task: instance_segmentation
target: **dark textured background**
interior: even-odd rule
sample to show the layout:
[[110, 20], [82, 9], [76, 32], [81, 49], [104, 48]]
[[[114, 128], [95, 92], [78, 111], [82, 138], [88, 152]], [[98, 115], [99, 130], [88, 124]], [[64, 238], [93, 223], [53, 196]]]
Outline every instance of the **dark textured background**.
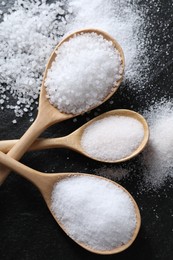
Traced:
[[[0, 260], [51, 260], [60, 259], [77, 260], [84, 259], [88, 260], [97, 259], [135, 259], [142, 260], [146, 259], [173, 260], [173, 199], [169, 181], [159, 191], [141, 192], [137, 182], [141, 172], [138, 157], [122, 165], [128, 168], [135, 165], [136, 171], [131, 173], [131, 177], [119, 182], [133, 195], [141, 210], [142, 224], [140, 231], [137, 238], [131, 247], [118, 255], [106, 256], [95, 255], [81, 248], [65, 235], [52, 217], [45, 204], [38, 190], [30, 183], [13, 172], [0, 188]], [[152, 57], [152, 44], [149, 49], [151, 60], [151, 66], [148, 80], [150, 87], [146, 87], [139, 93], [132, 91], [127, 82], [122, 84], [117, 92], [111, 99], [115, 102], [112, 104], [108, 101], [100, 107], [99, 113], [118, 108], [128, 108], [140, 112], [151, 104], [153, 99], [158, 100], [164, 96], [173, 97], [173, 77], [172, 73], [173, 67], [173, 50], [172, 46], [173, 26], [170, 22], [173, 12], [171, 8], [172, 0], [166, 1], [138, 1], [144, 7], [150, 3], [150, 10], [147, 14], [148, 23], [153, 23], [153, 32], [157, 30], [158, 37], [153, 33], [153, 45], [156, 41], [161, 46], [157, 56]], [[52, 150], [36, 152], [29, 152], [22, 157], [21, 162], [35, 169], [45, 172], [60, 172], [75, 171], [92, 173], [95, 170], [107, 164], [95, 162], [76, 153], [65, 149], [52, 149]], [[31, 123], [29, 121], [27, 117], [21, 118], [17, 126], [11, 123], [13, 116], [9, 110], [0, 111], [0, 139], [10, 139], [19, 138], [27, 129]], [[86, 122], [87, 117], [93, 118], [98, 110], [93, 110], [89, 114], [77, 117], [77, 123], [71, 119], [51, 127], [42, 135], [46, 137], [56, 137], [65, 135], [71, 132]], [[167, 37], [162, 37], [162, 26], [158, 23], [159, 20], [163, 22], [169, 21], [170, 25], [164, 33]], [[159, 2], [161, 7], [160, 12], [155, 14], [155, 6], [154, 2]], [[3, 8], [8, 8], [12, 1], [5, 1], [9, 3]], [[117, 165], [108, 165], [116, 169]], [[169, 56], [166, 55], [166, 51], [169, 51]], [[36, 116], [37, 110], [34, 111]]]

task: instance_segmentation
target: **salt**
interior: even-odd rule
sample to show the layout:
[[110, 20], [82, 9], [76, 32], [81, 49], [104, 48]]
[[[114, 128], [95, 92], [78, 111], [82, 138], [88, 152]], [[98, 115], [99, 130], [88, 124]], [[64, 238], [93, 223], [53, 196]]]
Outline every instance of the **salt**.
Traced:
[[4, 13], [3, 19], [0, 25], [0, 89], [0, 99], [3, 99], [7, 104], [6, 96], [11, 95], [10, 102], [14, 102], [13, 97], [19, 105], [17, 110], [13, 108], [8, 108], [13, 111], [15, 116], [20, 117], [29, 112], [23, 109], [28, 105], [31, 106], [36, 104], [35, 99], [38, 99], [39, 94], [42, 81], [42, 77], [45, 67], [45, 65], [52, 51], [63, 35], [65, 30], [64, 28], [67, 21], [64, 17], [59, 17], [57, 20], [57, 16], [64, 11], [68, 15], [68, 11], [66, 6], [58, 1], [51, 4], [47, 4], [46, 1], [37, 0], [33, 1], [27, 0], [17, 0], [14, 5], [8, 13]]
[[126, 62], [124, 79], [128, 81], [128, 85], [131, 82], [130, 87], [134, 87], [134, 84], [138, 84], [136, 88], [140, 89], [142, 85], [146, 83], [148, 71], [149, 64], [148, 60], [147, 45], [145, 41], [146, 34], [144, 28], [145, 30], [145, 23], [146, 23], [143, 11], [137, 4], [136, 1], [124, 0], [118, 1], [120, 0], [106, 0], [97, 0], [93, 1], [85, 0], [69, 0], [69, 6], [73, 9], [72, 15], [72, 19], [67, 23], [66, 30], [67, 33], [82, 28], [97, 28], [106, 31], [114, 37], [120, 44], [123, 48]]
[[148, 110], [144, 111], [144, 114], [147, 119], [150, 129], [149, 145], [143, 153], [142, 162], [144, 166], [144, 182], [147, 189], [154, 189], [156, 190], [162, 187], [166, 180], [173, 177], [173, 145], [173, 100], [167, 101], [163, 99], [162, 101], [155, 104], [151, 106]]
[[128, 156], [138, 148], [141, 143], [144, 136], [144, 129], [142, 124], [136, 119], [131, 117], [123, 116], [110, 116], [97, 121], [90, 124], [84, 131], [81, 138], [81, 145], [85, 152], [94, 158], [101, 160], [108, 161], [113, 161], [121, 159]]
[[58, 50], [56, 58], [51, 67], [48, 71], [45, 83], [47, 94], [50, 102], [62, 112], [76, 114], [82, 113], [102, 103], [103, 99], [110, 93], [118, 81], [122, 76], [122, 61], [119, 52], [114, 47], [112, 42], [104, 39], [102, 35], [93, 32], [91, 33], [85, 33], [77, 35], [61, 45]]
[[[23, 111], [17, 114], [23, 116], [26, 112], [22, 109], [27, 105], [36, 104], [32, 96], [38, 98], [44, 67], [52, 50], [66, 33], [83, 28], [93, 27], [106, 31], [118, 40], [124, 51], [126, 63], [124, 78], [128, 81], [128, 86], [137, 89], [143, 89], [147, 84], [149, 77], [149, 64], [153, 63], [155, 68], [155, 58], [161, 50], [157, 43], [151, 42], [150, 36], [158, 32], [153, 32], [152, 28], [153, 23], [148, 21], [145, 16], [152, 8], [152, 3], [148, 4], [144, 10], [138, 3], [138, 1], [122, 0], [107, 1], [101, 0], [90, 1], [86, 0], [67, 0], [57, 1], [49, 5], [45, 1], [37, 0], [33, 1], [27, 0], [16, 0], [13, 7], [8, 12], [4, 11], [0, 25], [0, 34], [1, 38], [0, 53], [0, 86], [6, 84], [1, 93], [7, 95], [11, 94], [16, 101], [21, 100], [19, 109]], [[168, 37], [167, 29], [171, 22], [171, 17], [168, 21], [162, 24], [162, 36]], [[149, 57], [148, 45], [152, 44], [152, 56]], [[154, 3], [155, 9], [159, 8], [159, 3]], [[152, 76], [156, 74], [152, 69]], [[169, 53], [168, 48], [166, 48], [167, 55]], [[162, 61], [163, 68], [166, 64]], [[158, 63], [156, 68], [160, 69]], [[15, 116], [16, 111], [12, 109]], [[158, 40], [159, 35], [155, 35]], [[34, 80], [31, 85], [30, 80]], [[22, 25], [25, 20], [25, 26]], [[4, 100], [6, 104], [6, 98]]]
[[18, 123], [16, 122], [18, 121], [14, 119], [12, 122], [14, 124]]
[[129, 169], [127, 169], [121, 166], [116, 167], [110, 166], [104, 166], [106, 165], [102, 166], [94, 170], [94, 172], [96, 175], [111, 179], [112, 180], [116, 182], [122, 181], [123, 179], [127, 179], [129, 180], [130, 178]]
[[[124, 78], [130, 87], [135, 89], [135, 91], [145, 89], [151, 80], [158, 75], [158, 72], [168, 66], [167, 62], [171, 49], [171, 40], [165, 45], [158, 46], [159, 37], [165, 40], [170, 38], [171, 18], [172, 3], [166, 3], [169, 11], [164, 23], [159, 20], [160, 8], [160, 3], [156, 1], [148, 1], [144, 8], [140, 5], [139, 1], [121, 0], [108, 1], [100, 0], [91, 1], [85, 0], [65, 0], [57, 1], [48, 5], [45, 0], [37, 0], [33, 1], [27, 0], [16, 0], [14, 6], [8, 11], [3, 7], [4, 14], [1, 16], [0, 31], [0, 38], [1, 42], [0, 49], [0, 87], [5, 84], [5, 88], [1, 89], [0, 94], [11, 95], [17, 101], [24, 97], [21, 102], [19, 107], [22, 111], [26, 104], [36, 104], [32, 97], [35, 93], [38, 96], [45, 64], [50, 54], [53, 49], [64, 35], [72, 31], [89, 27], [101, 29], [108, 32], [119, 42], [123, 49], [125, 56], [126, 65]], [[165, 55], [165, 59], [156, 63], [159, 54]], [[153, 21], [160, 30], [160, 35], [154, 28]], [[17, 113], [20, 117], [29, 112]], [[16, 110], [9, 108], [12, 112], [16, 115]], [[32, 78], [33, 84], [28, 84]], [[147, 15], [152, 11], [151, 16]], [[5, 103], [9, 102], [4, 98]], [[24, 21], [26, 26], [22, 26]]]
[[134, 206], [130, 197], [126, 192], [106, 179], [96, 179], [95, 177], [81, 176], [74, 176], [62, 180], [55, 185], [52, 194], [52, 201], [51, 208], [55, 215], [71, 238], [72, 238], [77, 242], [84, 244], [84, 245], [96, 250], [112, 250], [128, 242], [132, 238], [136, 225], [136, 215]]

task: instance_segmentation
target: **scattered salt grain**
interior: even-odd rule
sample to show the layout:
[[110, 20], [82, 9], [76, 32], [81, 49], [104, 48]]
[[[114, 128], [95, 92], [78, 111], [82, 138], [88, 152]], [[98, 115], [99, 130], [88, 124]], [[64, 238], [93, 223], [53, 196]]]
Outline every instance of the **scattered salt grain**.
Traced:
[[10, 102], [14, 103], [15, 102], [19, 104], [17, 109], [13, 106], [8, 108], [13, 111], [14, 111], [15, 116], [20, 117], [29, 112], [23, 109], [28, 105], [29, 107], [34, 104], [39, 94], [42, 78], [46, 63], [52, 51], [57, 44], [64, 33], [64, 28], [67, 21], [61, 14], [63, 10], [68, 15], [68, 11], [64, 3], [57, 1], [51, 4], [47, 4], [46, 1], [37, 0], [33, 1], [27, 0], [17, 0], [14, 5], [8, 13], [4, 13], [3, 19], [0, 25], [0, 42], [1, 40], [0, 49], [0, 99], [3, 99], [7, 103], [6, 97], [11, 95]]
[[15, 119], [11, 122], [14, 124], [18, 123], [17, 122], [17, 120]]
[[106, 179], [96, 179], [95, 177], [81, 176], [74, 176], [65, 179], [57, 183], [54, 187], [52, 194], [52, 201], [51, 208], [55, 215], [71, 238], [78, 242], [96, 250], [111, 250], [122, 245], [127, 243], [131, 238], [134, 232], [136, 225], [136, 215], [134, 206], [129, 195], [123, 190]]
[[126, 178], [130, 179], [128, 178], [130, 177], [129, 174], [129, 169], [124, 168], [120, 166], [119, 167], [109, 166], [104, 166], [106, 165], [102, 166], [94, 170], [94, 172], [96, 175], [111, 179], [111, 180], [116, 181], [120, 181]]
[[145, 116], [148, 122], [150, 130], [150, 134], [148, 146], [143, 152], [142, 161], [144, 165], [144, 180], [148, 189], [158, 189], [163, 186], [166, 180], [173, 177], [173, 101], [162, 100], [162, 101], [157, 103], [144, 112], [144, 116]]
[[0, 99], [0, 103], [1, 105], [5, 102], [4, 101], [3, 99]]
[[73, 121], [75, 124], [77, 122], [77, 118], [74, 118]]
[[115, 49], [112, 42], [105, 39], [101, 36], [93, 32], [91, 33], [82, 33], [72, 38], [68, 41], [63, 43], [59, 48], [55, 60], [52, 64], [52, 66], [48, 71], [45, 83], [46, 89], [50, 102], [62, 112], [76, 114], [82, 113], [102, 103], [103, 99], [110, 93], [117, 82], [122, 76], [122, 61], [118, 50]]
[[133, 118], [124, 116], [109, 116], [91, 124], [87, 127], [82, 135], [81, 140], [81, 145], [85, 152], [94, 158], [101, 160], [108, 161], [113, 161], [121, 159], [128, 156], [138, 148], [144, 136], [144, 129], [142, 124], [137, 120]]

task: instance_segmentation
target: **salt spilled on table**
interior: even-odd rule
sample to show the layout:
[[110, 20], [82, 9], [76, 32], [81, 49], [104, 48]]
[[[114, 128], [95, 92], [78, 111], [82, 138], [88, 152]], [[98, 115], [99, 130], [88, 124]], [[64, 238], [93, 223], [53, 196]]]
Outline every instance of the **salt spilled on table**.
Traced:
[[52, 199], [51, 208], [57, 218], [63, 226], [68, 235], [77, 242], [93, 249], [98, 250], [112, 250], [127, 243], [133, 236], [136, 225], [136, 212], [131, 198], [125, 191], [118, 186], [114, 185], [110, 180], [86, 176], [74, 176], [62, 180], [55, 185], [52, 194]]
[[56, 58], [51, 67], [48, 71], [45, 83], [47, 94], [51, 104], [58, 108], [62, 112], [76, 114], [82, 113], [102, 103], [103, 99], [107, 97], [107, 95], [113, 91], [113, 89], [122, 76], [123, 70], [121, 57], [119, 52], [113, 45], [112, 41], [105, 40], [102, 35], [93, 32], [91, 33], [82, 33], [72, 38], [68, 41], [63, 43], [58, 49]]
[[144, 174], [144, 182], [148, 189], [158, 189], [163, 186], [163, 185], [168, 179], [173, 177], [173, 171], [172, 173], [173, 167], [173, 100], [167, 100], [163, 99], [163, 100], [151, 106], [148, 110], [144, 111], [144, 114], [147, 119], [150, 129], [150, 133], [149, 144], [147, 148], [143, 153], [142, 159]]
[[21, 117], [27, 113], [29, 117], [32, 117], [33, 110], [38, 104], [37, 102], [42, 81], [42, 77], [48, 57], [49, 57], [54, 47], [64, 34], [65, 27], [68, 20], [68, 16], [69, 12], [67, 7], [63, 1], [57, 1], [54, 3], [48, 4], [46, 0], [37, 0], [33, 1], [27, 0], [17, 0], [13, 1], [8, 1], [8, 11], [3, 8], [4, 12], [2, 22], [0, 22], [0, 42], [1, 40], [0, 49], [0, 109], [8, 109], [14, 112], [15, 117]]
[[99, 120], [89, 125], [84, 131], [81, 138], [81, 145], [85, 152], [94, 158], [99, 159], [97, 160], [112, 161], [118, 160], [128, 156], [138, 148], [142, 141], [144, 136], [144, 129], [142, 124], [136, 119], [131, 117], [123, 116], [110, 116]]
[[[106, 1], [102, 0], [89, 1], [83, 0], [70, 0], [52, 1], [38, 0], [33, 1], [27, 0], [8, 1], [7, 8], [0, 9], [0, 33], [1, 37], [0, 54], [0, 109], [8, 109], [14, 112], [15, 117], [21, 117], [26, 113], [31, 116], [39, 95], [44, 67], [49, 56], [54, 47], [60, 40], [64, 34], [82, 28], [97, 28], [106, 31], [118, 40], [123, 49], [126, 61], [126, 65], [124, 79], [127, 79], [128, 86], [137, 91], [145, 89], [149, 84], [150, 78], [158, 74], [159, 71], [167, 67], [167, 57], [169, 57], [172, 42], [168, 40], [166, 49], [158, 45], [159, 40], [165, 39], [170, 39], [169, 29], [172, 22], [171, 15], [168, 14], [164, 23], [160, 21], [160, 13], [162, 9], [159, 1], [150, 1], [144, 8], [137, 1], [123, 0]], [[156, 62], [159, 52], [167, 56], [160, 62]], [[154, 20], [162, 33], [158, 34], [153, 23]], [[170, 1], [167, 2], [167, 11], [172, 10]], [[16, 104], [9, 99], [9, 95], [14, 98]], [[23, 111], [25, 107], [30, 111]], [[147, 13], [151, 13], [150, 18]], [[158, 40], [153, 42], [153, 38]], [[25, 26], [22, 25], [25, 20]], [[152, 63], [152, 71], [150, 68]], [[155, 19], [156, 15], [158, 19]]]

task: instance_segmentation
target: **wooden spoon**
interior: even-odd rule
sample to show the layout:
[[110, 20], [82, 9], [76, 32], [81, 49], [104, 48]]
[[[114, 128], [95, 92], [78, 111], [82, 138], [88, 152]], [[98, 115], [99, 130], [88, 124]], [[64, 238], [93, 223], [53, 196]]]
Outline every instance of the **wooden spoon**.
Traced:
[[[86, 123], [75, 131], [68, 135], [60, 138], [42, 139], [37, 140], [33, 143], [29, 149], [30, 150], [36, 150], [54, 148], [68, 148], [80, 153], [90, 158], [98, 161], [114, 163], [123, 162], [128, 160], [139, 154], [145, 147], [148, 141], [149, 137], [149, 130], [148, 125], [144, 117], [138, 113], [134, 111], [125, 109], [116, 109], [118, 110], [113, 110], [102, 114], [98, 116]], [[87, 154], [81, 145], [81, 138], [86, 128], [87, 127], [93, 123], [99, 120], [110, 116], [124, 116], [133, 118], [137, 120], [142, 124], [144, 131], [144, 136], [140, 144], [131, 154], [126, 157], [116, 160], [112, 160], [112, 161], [97, 159], [93, 157], [89, 154]], [[18, 140], [8, 140], [4, 141], [0, 141], [0, 150], [6, 153], [14, 146]]]
[[[65, 178], [69, 178], [73, 176], [87, 176], [96, 179], [100, 178], [112, 183], [119, 188], [126, 192], [133, 203], [136, 216], [136, 223], [134, 231], [131, 237], [127, 243], [109, 250], [101, 250], [93, 249], [93, 248], [89, 246], [74, 240], [75, 239], [71, 237], [75, 242], [85, 249], [94, 253], [101, 254], [113, 254], [118, 253], [125, 250], [126, 249], [133, 243], [136, 238], [140, 228], [141, 224], [141, 218], [139, 209], [134, 199], [128, 191], [120, 185], [108, 179], [98, 176], [90, 174], [80, 173], [64, 173], [46, 174], [32, 169], [24, 165], [7, 155], [1, 152], [0, 153], [0, 163], [1, 163], [13, 170], [17, 172], [22, 176], [32, 182], [40, 191], [49, 209], [56, 221], [70, 238], [70, 234], [66, 231], [66, 227], [62, 225], [61, 221], [60, 221], [54, 213], [51, 208], [51, 202], [52, 192], [55, 184], [59, 182]], [[101, 236], [104, 234], [100, 234]]]
[[[57, 55], [56, 53], [58, 49], [64, 42], [69, 41], [73, 37], [79, 34], [84, 33], [90, 33], [94, 32], [98, 34], [98, 35], [102, 35], [105, 39], [112, 42], [114, 47], [119, 51], [121, 57], [122, 67], [124, 71], [124, 57], [122, 49], [120, 45], [109, 35], [105, 32], [100, 30], [94, 29], [83, 29], [85, 30], [80, 30], [73, 33], [64, 38], [57, 46], [51, 55], [45, 70], [40, 94], [39, 103], [38, 113], [37, 117], [34, 122], [21, 138], [13, 147], [8, 154], [17, 160], [19, 160], [28, 149], [31, 145], [42, 132], [50, 126], [54, 124], [71, 118], [78, 115], [62, 113], [56, 108], [52, 105], [50, 103], [46, 96], [46, 89], [44, 83], [47, 76], [47, 73], [51, 66]], [[120, 78], [113, 87], [111, 91], [102, 101], [102, 103], [112, 96], [118, 88], [122, 80], [123, 76], [123, 71]], [[9, 171], [7, 168], [1, 167], [0, 172], [1, 170], [0, 180], [1, 185], [9, 173]], [[90, 110], [96, 107], [97, 106], [90, 108]]]

